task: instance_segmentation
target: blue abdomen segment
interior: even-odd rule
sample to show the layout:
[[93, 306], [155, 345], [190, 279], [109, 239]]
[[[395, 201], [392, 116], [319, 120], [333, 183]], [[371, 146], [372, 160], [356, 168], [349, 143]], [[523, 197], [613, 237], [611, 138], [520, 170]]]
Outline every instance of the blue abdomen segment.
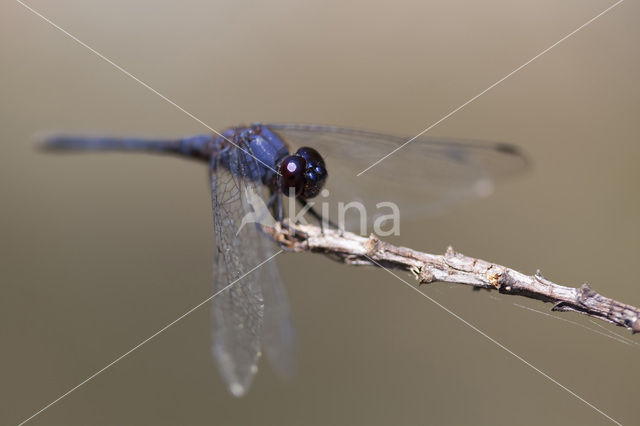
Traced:
[[213, 146], [214, 136], [209, 134], [202, 134], [178, 139], [121, 138], [109, 136], [81, 136], [57, 135], [46, 138], [42, 146], [45, 150], [60, 151], [123, 151], [146, 152], [176, 154], [189, 157], [208, 160], [211, 156]]

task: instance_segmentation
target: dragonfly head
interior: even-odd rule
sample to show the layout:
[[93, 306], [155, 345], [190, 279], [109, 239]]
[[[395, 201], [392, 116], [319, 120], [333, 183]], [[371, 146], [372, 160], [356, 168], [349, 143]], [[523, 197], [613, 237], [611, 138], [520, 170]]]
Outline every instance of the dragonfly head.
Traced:
[[320, 193], [328, 176], [324, 161], [320, 154], [315, 149], [308, 147], [303, 147], [297, 150], [295, 154], [285, 157], [282, 161], [279, 168], [280, 175], [278, 178], [279, 188], [285, 195], [289, 196], [291, 190], [298, 197], [306, 199], [315, 197]]

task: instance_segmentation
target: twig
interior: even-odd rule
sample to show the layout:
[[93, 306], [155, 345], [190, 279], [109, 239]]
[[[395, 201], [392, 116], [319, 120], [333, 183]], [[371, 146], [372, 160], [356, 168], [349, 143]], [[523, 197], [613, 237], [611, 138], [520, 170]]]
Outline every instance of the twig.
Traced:
[[640, 309], [603, 296], [595, 291], [585, 282], [578, 288], [559, 285], [547, 280], [538, 270], [535, 275], [529, 276], [507, 267], [458, 253], [450, 246], [444, 255], [429, 254], [404, 247], [394, 246], [379, 239], [373, 234], [367, 238], [348, 232], [331, 229], [324, 229], [314, 225], [292, 224], [286, 221], [271, 227], [263, 226], [264, 230], [285, 249], [294, 252], [312, 252], [324, 254], [337, 261], [353, 265], [381, 266], [392, 269], [399, 269], [411, 271], [421, 285], [437, 281], [469, 285], [474, 287], [498, 291], [503, 294], [522, 296], [554, 304], [552, 311], [573, 311], [606, 321], [631, 330], [634, 333], [640, 332]]

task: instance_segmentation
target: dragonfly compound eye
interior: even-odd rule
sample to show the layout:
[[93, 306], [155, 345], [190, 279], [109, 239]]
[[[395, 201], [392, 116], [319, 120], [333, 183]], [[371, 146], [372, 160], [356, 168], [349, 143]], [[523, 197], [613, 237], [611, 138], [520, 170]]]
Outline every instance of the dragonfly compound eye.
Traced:
[[324, 168], [324, 161], [321, 155], [315, 149], [308, 147], [302, 147], [297, 150], [296, 155], [300, 156], [306, 160], [309, 166], [313, 166], [320, 165]]
[[280, 165], [280, 174], [279, 181], [280, 189], [285, 195], [290, 196], [290, 190], [293, 189], [295, 197], [301, 195], [305, 186], [305, 176], [304, 176], [306, 165], [305, 159], [297, 155], [292, 155], [285, 158]]
[[306, 163], [304, 176], [305, 184], [301, 195], [305, 198], [312, 198], [318, 195], [321, 191], [328, 176], [323, 158], [315, 149], [308, 147], [301, 147], [295, 154], [305, 159]]

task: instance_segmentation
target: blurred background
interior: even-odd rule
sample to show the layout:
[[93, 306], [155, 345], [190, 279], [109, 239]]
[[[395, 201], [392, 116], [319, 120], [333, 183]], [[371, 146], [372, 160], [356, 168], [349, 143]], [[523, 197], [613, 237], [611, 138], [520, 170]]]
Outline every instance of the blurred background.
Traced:
[[[202, 126], [17, 3], [8, 0], [1, 7], [0, 154], [0, 424], [17, 424], [210, 295], [213, 239], [206, 165], [173, 158], [122, 154], [51, 156], [34, 150], [33, 135], [53, 130], [171, 137], [207, 131]], [[29, 0], [28, 4], [216, 129], [247, 122], [318, 122], [413, 136], [611, 5], [605, 1], [414, 1], [384, 2], [118, 1], [101, 2]], [[31, 421], [39, 425], [184, 425], [587, 424], [606, 424], [610, 421], [380, 269], [347, 267], [318, 255], [286, 254], [277, 259], [290, 299], [298, 335], [298, 373], [291, 382], [280, 382], [264, 361], [248, 396], [239, 400], [229, 396], [210, 357], [210, 312], [202, 307]], [[534, 165], [528, 173], [500, 183], [494, 196], [458, 208], [441, 217], [403, 222], [398, 243], [424, 251], [441, 253], [450, 244], [463, 253], [504, 264], [531, 275], [538, 267], [550, 280], [574, 287], [587, 280], [596, 291], [629, 304], [640, 305], [636, 267], [640, 251], [638, 217], [640, 70], [638, 4], [626, 1], [430, 131], [429, 135], [508, 141], [526, 149]], [[639, 338], [625, 344], [610, 331], [632, 338], [628, 331], [572, 314], [553, 314], [569, 323], [521, 307], [550, 312], [551, 305], [442, 283], [420, 288], [621, 423], [633, 423], [637, 413]]]

